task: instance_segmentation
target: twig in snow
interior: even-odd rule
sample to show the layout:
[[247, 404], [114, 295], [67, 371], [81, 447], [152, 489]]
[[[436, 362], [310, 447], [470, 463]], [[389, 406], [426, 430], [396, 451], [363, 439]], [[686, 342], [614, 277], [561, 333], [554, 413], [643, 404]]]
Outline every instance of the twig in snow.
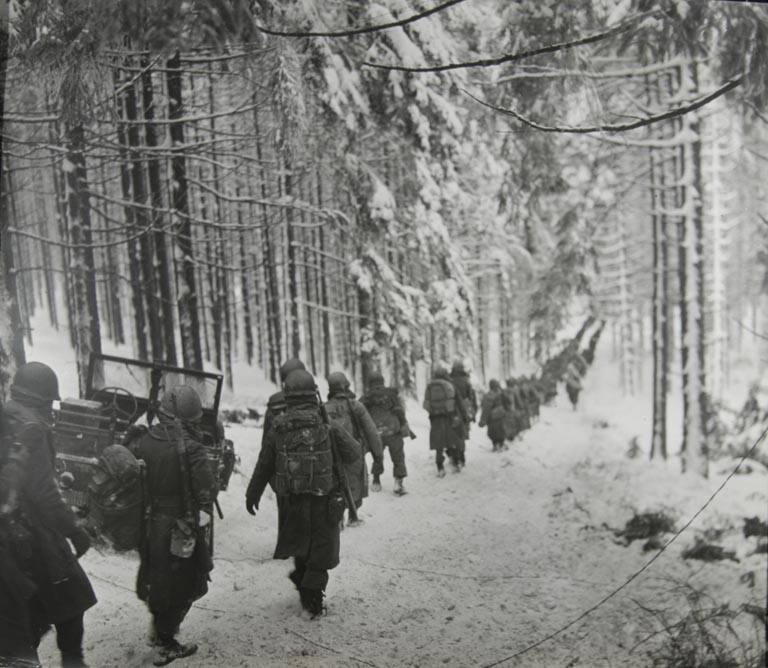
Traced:
[[[286, 631], [311, 644], [322, 649], [324, 649], [338, 655], [344, 656], [344, 654], [334, 648], [311, 639], [291, 629], [286, 629]], [[370, 666], [374, 668], [378, 668], [376, 664], [352, 655], [348, 655], [348, 657], [362, 664]]]

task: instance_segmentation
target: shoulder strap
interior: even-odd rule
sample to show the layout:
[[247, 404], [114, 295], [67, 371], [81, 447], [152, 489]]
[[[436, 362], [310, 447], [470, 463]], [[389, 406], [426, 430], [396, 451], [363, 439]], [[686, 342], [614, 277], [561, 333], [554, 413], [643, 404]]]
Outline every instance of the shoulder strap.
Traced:
[[184, 508], [188, 519], [192, 518], [196, 519], [194, 511], [194, 506], [190, 480], [190, 475], [188, 463], [187, 439], [182, 427], [179, 425], [179, 435], [176, 439], [176, 448], [179, 460], [180, 475]]
[[359, 423], [358, 417], [353, 409], [350, 399], [347, 397], [345, 398], [350, 417], [353, 427], [353, 436], [356, 440], [361, 441], [361, 436], [363, 432]]

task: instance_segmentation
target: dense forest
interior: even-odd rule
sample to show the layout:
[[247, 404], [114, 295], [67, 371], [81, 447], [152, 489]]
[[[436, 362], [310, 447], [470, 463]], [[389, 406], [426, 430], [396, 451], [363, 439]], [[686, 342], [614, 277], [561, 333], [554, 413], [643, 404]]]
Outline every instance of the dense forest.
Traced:
[[[465, 357], [480, 380], [526, 372], [554, 353], [576, 307], [607, 323], [627, 393], [643, 382], [654, 383], [653, 454], [667, 457], [667, 396], [676, 377], [684, 402], [683, 466], [707, 474], [707, 418], [726, 389], [731, 359], [746, 337], [768, 331], [768, 193], [763, 176], [768, 155], [768, 11], [757, 4], [671, 0], [457, 0], [441, 3], [414, 0], [198, 1], [19, 0], [11, 3], [3, 34], [2, 128], [0, 386], [4, 387], [36, 335], [29, 322], [39, 311], [77, 353], [82, 384], [90, 353], [121, 344], [139, 358], [222, 371], [230, 387], [236, 387], [235, 361], [259, 367], [274, 381], [282, 359], [298, 355], [320, 376], [341, 368], [363, 385], [370, 370], [381, 367], [396, 386], [413, 390], [417, 365]], [[642, 379], [643, 350], [653, 350], [653, 378]]]

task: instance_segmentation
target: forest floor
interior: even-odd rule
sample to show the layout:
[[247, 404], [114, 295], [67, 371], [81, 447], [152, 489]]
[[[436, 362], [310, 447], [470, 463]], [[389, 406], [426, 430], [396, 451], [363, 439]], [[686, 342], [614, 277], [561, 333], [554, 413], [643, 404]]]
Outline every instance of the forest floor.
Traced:
[[[255, 519], [244, 512], [244, 491], [258, 453], [261, 430], [235, 424], [227, 430], [242, 461], [229, 490], [219, 498], [226, 518], [216, 525], [216, 556], [210, 592], [193, 606], [179, 638], [200, 643], [198, 655], [178, 664], [193, 666], [484, 666], [508, 657], [572, 621], [627, 579], [656, 553], [642, 551], [642, 541], [620, 546], [609, 528], [620, 528], [638, 511], [667, 509], [680, 527], [709, 497], [733, 467], [732, 461], [714, 462], [710, 479], [681, 474], [676, 456], [666, 463], [626, 457], [630, 437], [647, 440], [649, 399], [621, 397], [613, 364], [599, 357], [586, 379], [582, 406], [574, 412], [561, 395], [555, 406], [542, 408], [541, 420], [505, 453], [493, 453], [483, 430], [474, 427], [468, 446], [466, 470], [438, 480], [428, 444], [428, 419], [414, 403], [408, 416], [419, 438], [407, 442], [408, 494], [400, 499], [392, 494], [391, 463], [387, 460], [382, 492], [370, 495], [362, 509], [365, 525], [342, 532], [342, 564], [332, 572], [327, 594], [328, 615], [312, 622], [306, 616], [287, 576], [291, 564], [271, 559], [276, 533], [275, 499], [268, 490]], [[753, 554], [756, 539], [742, 537], [743, 517], [765, 516], [768, 499], [768, 471], [755, 464], [750, 474], [734, 476], [703, 513], [640, 577], [569, 629], [504, 666], [649, 666], [648, 644], [635, 645], [654, 630], [654, 617], [640, 608], [664, 609], [672, 622], [690, 610], [679, 585], [686, 582], [734, 609], [750, 603], [764, 609], [766, 598], [766, 554]], [[152, 653], [146, 642], [150, 616], [132, 592], [137, 565], [135, 557], [90, 551], [83, 560], [100, 600], [86, 615], [86, 656], [91, 666], [138, 666], [150, 663]], [[681, 552], [706, 530], [722, 530], [716, 543], [736, 552], [736, 559], [714, 562], [683, 560]], [[44, 640], [42, 656], [45, 665], [59, 665], [51, 635]], [[744, 638], [756, 651], [765, 640], [742, 618]], [[648, 643], [663, 641], [662, 633]]]

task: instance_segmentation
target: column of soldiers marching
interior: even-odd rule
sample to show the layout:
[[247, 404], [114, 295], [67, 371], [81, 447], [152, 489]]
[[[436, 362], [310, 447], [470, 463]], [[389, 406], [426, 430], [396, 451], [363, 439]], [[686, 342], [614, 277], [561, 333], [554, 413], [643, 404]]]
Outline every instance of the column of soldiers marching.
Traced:
[[[261, 449], [246, 492], [246, 511], [255, 516], [268, 485], [275, 494], [278, 515], [275, 559], [294, 559], [289, 578], [298, 593], [300, 604], [312, 619], [324, 613], [329, 572], [339, 564], [341, 530], [363, 523], [358, 512], [369, 492], [381, 492], [386, 449], [392, 468], [394, 494], [406, 495], [405, 438], [416, 439], [406, 417], [405, 405], [397, 389], [385, 386], [381, 373], [371, 374], [366, 393], [358, 400], [343, 372], [329, 375], [327, 402], [322, 402], [315, 380], [299, 359], [291, 359], [280, 368], [281, 390], [269, 398], [263, 429]], [[0, 645], [0, 666], [40, 666], [37, 649], [44, 634], [54, 627], [63, 667], [83, 667], [83, 614], [97, 602], [88, 578], [78, 561], [91, 547], [91, 537], [65, 502], [57, 485], [53, 431], [53, 402], [59, 400], [58, 379], [48, 366], [31, 361], [18, 369], [0, 419]], [[143, 462], [143, 488], [139, 510], [137, 596], [146, 604], [150, 617], [149, 643], [154, 649], [153, 664], [160, 666], [195, 653], [198, 645], [177, 641], [181, 625], [192, 604], [207, 593], [212, 567], [212, 510], [218, 491], [215, 473], [206, 455], [199, 426], [203, 411], [200, 397], [190, 385], [167, 387], [148, 426], [130, 428], [122, 445], [109, 446], [115, 467], [126, 451]], [[545, 364], [539, 377], [510, 378], [504, 390], [494, 379], [482, 401], [479, 424], [486, 427], [495, 452], [502, 449], [536, 421], [540, 404], [552, 401], [562, 380], [575, 408], [583, 376], [592, 361], [600, 327], [580, 355], [575, 340]], [[466, 466], [466, 443], [479, 409], [476, 394], [461, 361], [451, 368], [436, 367], [422, 401], [430, 420], [429, 448], [434, 451], [438, 478], [444, 478], [446, 458], [455, 474]], [[366, 457], [372, 455], [371, 481]]]

